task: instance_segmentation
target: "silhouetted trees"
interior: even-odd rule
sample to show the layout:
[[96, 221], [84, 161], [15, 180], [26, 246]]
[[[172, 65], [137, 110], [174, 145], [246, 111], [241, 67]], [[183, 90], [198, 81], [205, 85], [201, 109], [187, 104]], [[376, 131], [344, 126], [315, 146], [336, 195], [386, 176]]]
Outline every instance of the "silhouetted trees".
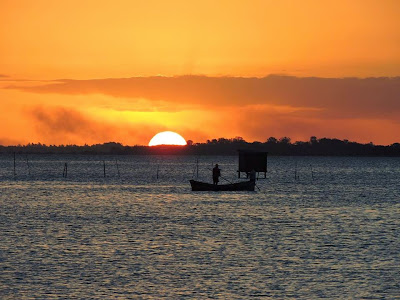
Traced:
[[279, 139], [272, 137], [268, 138], [265, 142], [247, 142], [241, 137], [236, 137], [231, 139], [221, 138], [209, 140], [205, 143], [193, 143], [193, 141], [188, 141], [188, 146], [157, 146], [153, 147], [143, 146], [125, 146], [119, 143], [112, 142], [101, 144], [77, 146], [77, 145], [56, 145], [33, 144], [13, 146], [0, 146], [0, 154], [18, 153], [27, 154], [83, 154], [94, 155], [98, 154], [105, 155], [153, 155], [157, 154], [196, 155], [237, 155], [237, 150], [244, 150], [265, 151], [272, 155], [293, 155], [332, 156], [400, 156], [400, 144], [396, 143], [386, 146], [372, 144], [374, 143], [363, 144], [344, 140], [325, 138], [319, 139], [313, 135], [307, 142], [299, 141], [292, 143], [290, 137], [283, 137]]

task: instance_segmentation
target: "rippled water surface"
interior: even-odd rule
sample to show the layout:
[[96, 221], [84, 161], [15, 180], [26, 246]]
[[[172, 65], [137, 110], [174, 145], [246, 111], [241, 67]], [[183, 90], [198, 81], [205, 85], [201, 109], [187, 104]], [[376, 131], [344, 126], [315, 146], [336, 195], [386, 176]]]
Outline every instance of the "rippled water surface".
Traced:
[[[286, 299], [337, 298], [400, 299], [400, 158], [269, 157], [267, 179], [257, 181], [259, 189], [255, 192], [191, 192], [188, 180], [196, 176], [196, 157], [166, 156], [47, 156], [43, 155], [17, 156], [15, 178], [13, 174], [13, 157], [2, 155], [0, 159], [0, 299], [164, 299], [206, 298], [223, 299], [269, 298]], [[236, 181], [237, 157], [199, 157], [199, 179], [211, 181], [209, 168], [216, 163], [220, 163], [223, 177]], [[68, 165], [68, 178], [62, 176], [65, 161]], [[295, 168], [300, 179], [295, 179]]]

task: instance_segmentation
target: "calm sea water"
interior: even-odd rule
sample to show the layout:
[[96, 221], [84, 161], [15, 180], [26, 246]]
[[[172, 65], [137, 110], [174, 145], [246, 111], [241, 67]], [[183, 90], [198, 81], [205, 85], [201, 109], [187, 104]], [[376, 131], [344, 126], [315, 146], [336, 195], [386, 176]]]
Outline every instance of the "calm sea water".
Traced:
[[[0, 161], [0, 299], [183, 299], [188, 298], [211, 299], [258, 299], [262, 298], [293, 299], [336, 298], [400, 299], [400, 158], [269, 157], [267, 178], [257, 182], [260, 192], [191, 192], [188, 180], [196, 176], [196, 157], [168, 156], [83, 156], [33, 155], [17, 157], [15, 179], [13, 175], [13, 157], [2, 155]], [[236, 181], [237, 157], [199, 157], [199, 179], [211, 181], [210, 166], [219, 162], [224, 178]], [[64, 162], [68, 162], [68, 178], [62, 177]], [[106, 166], [106, 178], [103, 174], [103, 159]], [[299, 179], [295, 179], [296, 164]]]

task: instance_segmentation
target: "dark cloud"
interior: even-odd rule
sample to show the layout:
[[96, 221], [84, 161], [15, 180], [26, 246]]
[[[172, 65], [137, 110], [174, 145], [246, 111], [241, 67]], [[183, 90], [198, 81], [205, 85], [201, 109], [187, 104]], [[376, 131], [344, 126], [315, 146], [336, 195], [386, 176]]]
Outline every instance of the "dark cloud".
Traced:
[[35, 123], [39, 132], [47, 136], [57, 136], [74, 135], [85, 136], [90, 138], [96, 135], [102, 135], [103, 130], [99, 132], [95, 129], [97, 124], [95, 124], [82, 114], [77, 111], [61, 107], [52, 109], [39, 107], [35, 107], [30, 112], [35, 121]]
[[400, 109], [400, 77], [386, 78], [324, 78], [310, 77], [302, 78], [290, 76], [272, 75], [262, 78], [224, 77], [190, 76], [168, 77], [141, 77], [110, 79], [76, 80], [63, 80], [38, 86], [9, 86], [9, 88], [38, 93], [54, 93], [75, 95], [99, 93], [116, 97], [136, 98], [143, 98], [169, 104], [171, 110], [176, 109], [176, 105], [207, 106], [211, 108], [226, 106], [241, 106], [259, 104], [275, 105], [310, 108], [318, 109], [311, 114], [327, 118], [350, 118], [359, 117], [392, 118], [396, 119]]
[[33, 125], [42, 142], [58, 144], [63, 144], [72, 143], [76, 144], [93, 143], [98, 143], [112, 141], [117, 141], [129, 144], [136, 140], [149, 140], [152, 135], [151, 131], [142, 124], [137, 128], [131, 125], [110, 123], [98, 121], [91, 118], [76, 110], [62, 107], [36, 107], [29, 110], [28, 114], [33, 120]]

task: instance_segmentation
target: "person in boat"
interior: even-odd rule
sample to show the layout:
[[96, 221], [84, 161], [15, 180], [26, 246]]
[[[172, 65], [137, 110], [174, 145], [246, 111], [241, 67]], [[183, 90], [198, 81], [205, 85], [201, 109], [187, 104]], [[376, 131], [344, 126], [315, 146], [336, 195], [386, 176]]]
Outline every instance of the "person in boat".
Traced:
[[256, 180], [256, 173], [255, 169], [252, 169], [249, 174], [250, 181], [255, 182]]
[[221, 176], [221, 169], [219, 169], [218, 164], [216, 164], [212, 171], [213, 173], [213, 184], [216, 185], [217, 185], [219, 181], [219, 177]]

